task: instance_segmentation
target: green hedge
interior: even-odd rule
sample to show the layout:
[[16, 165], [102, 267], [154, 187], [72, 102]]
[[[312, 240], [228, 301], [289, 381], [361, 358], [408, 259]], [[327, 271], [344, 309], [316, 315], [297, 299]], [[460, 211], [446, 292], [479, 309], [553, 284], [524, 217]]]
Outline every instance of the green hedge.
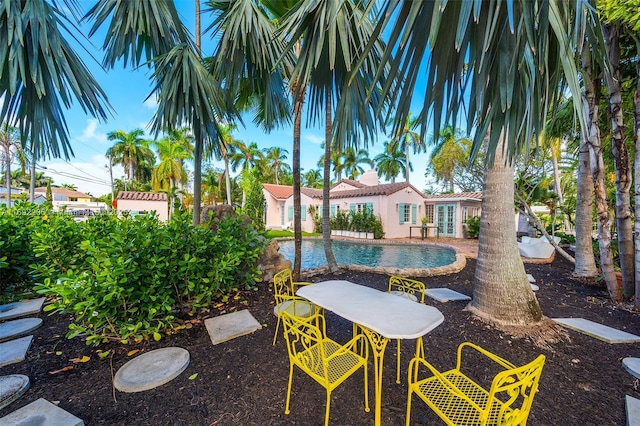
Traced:
[[23, 224], [30, 241], [20, 240], [23, 251], [5, 254], [4, 247], [17, 242], [5, 240], [6, 229], [17, 230], [17, 214], [6, 214], [0, 217], [0, 231], [3, 243], [3, 259], [0, 268], [6, 275], [19, 269], [16, 265], [30, 258], [32, 277], [36, 280], [35, 291], [54, 300], [44, 308], [47, 312], [70, 312], [74, 318], [67, 337], [85, 334], [89, 345], [109, 339], [123, 340], [153, 338], [160, 339], [163, 333], [172, 332], [179, 316], [195, 314], [214, 301], [223, 300], [228, 292], [253, 286], [259, 279], [256, 261], [266, 244], [264, 236], [245, 225], [240, 217], [229, 217], [218, 224], [218, 231], [214, 233], [205, 227], [193, 227], [189, 213], [177, 213], [169, 223], [160, 222], [154, 215], [120, 218], [110, 214], [99, 215], [84, 222], [75, 222], [70, 215], [49, 213], [44, 215], [30, 215], [31, 223]]

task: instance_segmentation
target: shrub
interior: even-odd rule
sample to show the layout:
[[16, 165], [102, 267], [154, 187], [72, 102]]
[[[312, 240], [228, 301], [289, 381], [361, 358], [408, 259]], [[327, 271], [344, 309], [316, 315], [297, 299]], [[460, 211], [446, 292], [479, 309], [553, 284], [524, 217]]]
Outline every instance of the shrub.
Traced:
[[241, 287], [247, 288], [256, 282], [258, 273], [255, 261], [267, 242], [262, 236], [243, 224], [241, 217], [229, 217], [219, 223], [218, 231], [214, 233], [203, 227], [195, 227], [190, 224], [190, 214], [178, 211], [169, 223], [160, 223], [155, 215], [148, 215], [119, 219], [111, 215], [98, 216], [80, 224], [83, 235], [91, 236], [78, 244], [77, 258], [72, 258], [72, 266], [57, 278], [48, 275], [36, 288], [39, 293], [53, 297], [55, 301], [44, 310], [70, 312], [75, 316], [67, 337], [85, 333], [87, 344], [97, 344], [110, 338], [124, 341], [149, 338], [160, 339], [164, 332], [172, 332], [178, 316], [194, 314], [217, 298], [222, 298], [224, 292]]
[[480, 217], [476, 216], [474, 216], [466, 221], [468, 237], [473, 239], [478, 238], [480, 229]]

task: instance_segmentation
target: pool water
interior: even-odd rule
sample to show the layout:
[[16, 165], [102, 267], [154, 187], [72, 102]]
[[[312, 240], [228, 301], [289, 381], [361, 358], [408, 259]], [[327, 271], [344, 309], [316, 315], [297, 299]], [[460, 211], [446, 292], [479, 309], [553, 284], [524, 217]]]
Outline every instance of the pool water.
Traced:
[[[393, 244], [346, 242], [333, 240], [332, 247], [337, 263], [344, 265], [359, 265], [373, 267], [379, 266], [384, 267], [411, 268], [429, 268], [447, 265], [455, 262], [455, 252], [451, 248], [425, 244]], [[308, 239], [302, 241], [302, 250], [301, 269], [306, 269], [327, 265], [322, 239]], [[289, 240], [279, 241], [281, 254], [293, 263], [294, 259], [294, 240]]]

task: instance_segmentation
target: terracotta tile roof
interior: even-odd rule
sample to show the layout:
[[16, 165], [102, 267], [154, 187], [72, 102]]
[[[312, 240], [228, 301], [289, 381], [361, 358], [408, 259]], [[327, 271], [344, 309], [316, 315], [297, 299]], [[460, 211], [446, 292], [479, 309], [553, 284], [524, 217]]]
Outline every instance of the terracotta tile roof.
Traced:
[[[65, 196], [69, 198], [91, 198], [91, 195], [82, 192], [71, 190], [67, 188], [60, 188], [52, 187], [51, 190], [52, 194], [57, 194]], [[45, 187], [38, 187], [34, 189], [34, 193], [41, 193], [46, 194], [47, 188]]]
[[406, 182], [399, 182], [395, 183], [390, 183], [373, 186], [368, 186], [364, 185], [360, 188], [351, 190], [337, 191], [331, 193], [330, 198], [334, 199], [341, 198], [378, 195], [384, 195], [388, 196], [404, 189], [409, 188], [416, 192], [418, 194], [424, 197], [421, 191], [420, 191], [412, 185]]
[[119, 191], [116, 198], [120, 200], [125, 200], [148, 201], [168, 201], [166, 193], [139, 192], [133, 191]]
[[332, 189], [337, 186], [341, 183], [344, 183], [353, 186], [357, 188], [362, 188], [368, 186], [357, 181], [349, 179], [342, 179], [330, 187]]
[[305, 187], [301, 188], [301, 193], [311, 198], [315, 198], [322, 199], [323, 197], [323, 193], [322, 189], [308, 188], [303, 188]]
[[262, 184], [263, 188], [272, 195], [275, 199], [285, 199], [289, 197], [293, 194], [293, 186], [284, 185], [266, 184]]
[[462, 192], [460, 193], [437, 194], [425, 195], [425, 198], [428, 202], [429, 200], [454, 199], [458, 200], [463, 199], [471, 199], [481, 201], [482, 199], [482, 192]]

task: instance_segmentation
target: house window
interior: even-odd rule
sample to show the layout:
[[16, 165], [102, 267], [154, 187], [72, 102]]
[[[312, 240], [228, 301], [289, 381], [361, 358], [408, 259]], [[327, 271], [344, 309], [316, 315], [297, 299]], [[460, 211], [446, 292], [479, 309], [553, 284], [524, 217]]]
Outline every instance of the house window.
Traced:
[[432, 204], [427, 204], [425, 207], [425, 214], [427, 222], [428, 223], [434, 223], [434, 210], [435, 212], [434, 205]]
[[469, 219], [479, 216], [479, 208], [477, 207], [465, 207], [467, 206], [463, 207], [462, 215], [462, 219], [464, 223], [465, 222]]
[[353, 203], [351, 204], [350, 205], [350, 210], [355, 212], [358, 213], [362, 213], [366, 210], [369, 214], [373, 212], [373, 203]]
[[399, 224], [410, 223], [415, 224], [417, 220], [417, 204], [408, 204], [400, 203], [398, 207], [399, 215]]

